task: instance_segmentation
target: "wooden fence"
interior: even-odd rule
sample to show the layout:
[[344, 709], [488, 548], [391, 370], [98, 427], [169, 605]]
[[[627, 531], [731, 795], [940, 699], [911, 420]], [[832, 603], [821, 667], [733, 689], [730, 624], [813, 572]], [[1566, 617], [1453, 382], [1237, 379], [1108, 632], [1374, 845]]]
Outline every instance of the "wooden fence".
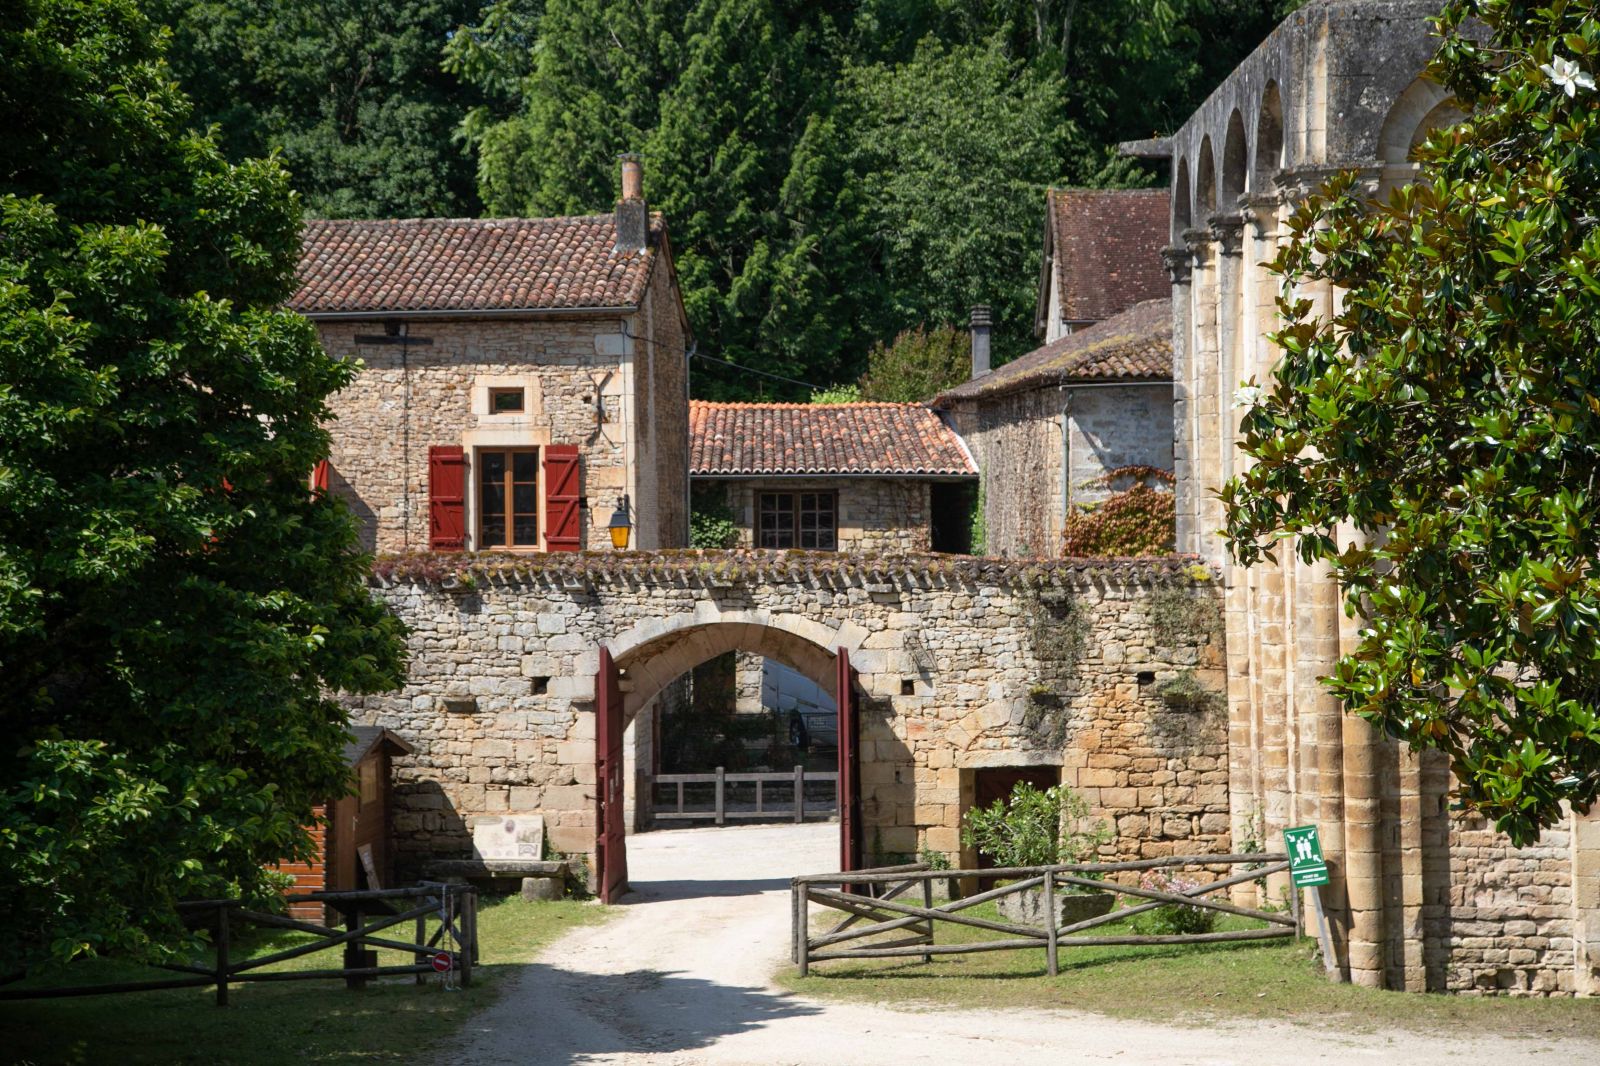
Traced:
[[[51, 998], [170, 989], [215, 985], [217, 1006], [228, 1005], [229, 984], [343, 978], [349, 988], [362, 988], [370, 978], [414, 974], [419, 985], [428, 973], [455, 973], [463, 987], [469, 985], [478, 955], [476, 890], [468, 885], [425, 884], [407, 888], [309, 893], [287, 896], [285, 902], [319, 904], [338, 911], [345, 927], [343, 931], [319, 923], [251, 910], [236, 900], [210, 900], [179, 903], [180, 912], [189, 924], [212, 929], [213, 965], [165, 964], [155, 968], [192, 975], [182, 978], [29, 989], [0, 989], [0, 1000]], [[312, 934], [318, 940], [257, 957], [238, 959], [230, 954], [232, 934], [247, 925]], [[335, 968], [267, 972], [264, 968], [290, 959], [342, 946], [342, 966]], [[375, 961], [378, 947], [412, 954], [412, 964], [380, 966]], [[373, 935], [403, 923], [411, 926], [413, 938], [407, 942]], [[441, 947], [446, 935], [452, 938], [454, 949]], [[437, 923], [429, 935], [429, 922]]]
[[[922, 864], [792, 878], [793, 957], [803, 977], [813, 963], [830, 960], [910, 957], [930, 961], [934, 955], [1045, 948], [1048, 973], [1056, 976], [1061, 947], [1238, 942], [1299, 935], [1298, 893], [1291, 913], [1252, 909], [1207, 896], [1289, 870], [1287, 855], [1280, 853], [1180, 856], [1122, 862], [976, 870], [933, 870]], [[1054, 899], [1059, 888], [1073, 888], [1131, 897], [1134, 904], [1062, 926], [1055, 906], [1042, 906], [1042, 927], [984, 918], [962, 912], [1002, 897], [1039, 890], [1047, 902]], [[1084, 935], [1087, 931], [1171, 904], [1261, 920], [1265, 928], [1163, 935], [1123, 933]], [[1240, 865], [1248, 869], [1178, 893], [1098, 879], [1113, 874], [1183, 867], [1224, 867]], [[1008, 878], [1006, 884], [978, 894], [933, 905], [933, 883], [953, 878]], [[1004, 938], [941, 944], [935, 942], [935, 928], [941, 922], [1001, 934]], [[814, 933], [810, 926], [812, 904], [843, 912], [845, 918], [823, 932]], [[920, 886], [920, 906], [899, 899]], [[891, 940], [868, 940], [892, 933], [903, 934]]]
[[[791, 816], [794, 823], [802, 823], [808, 814], [833, 814], [837, 812], [837, 772], [809, 771], [797, 764], [791, 772], [750, 772], [728, 773], [721, 767], [708, 774], [659, 774], [646, 779], [652, 783], [652, 798], [656, 800], [653, 817], [659, 820], [697, 820], [714, 819], [715, 824], [722, 825], [731, 819], [771, 819], [781, 816]], [[714, 785], [714, 802], [710, 808], [692, 809], [685, 805], [685, 785]], [[811, 782], [827, 782], [835, 785], [832, 805], [807, 805], [804, 788]], [[731, 806], [728, 799], [729, 787], [754, 783], [754, 808], [746, 809]], [[790, 786], [792, 799], [786, 806], [780, 801], [776, 806], [769, 803], [763, 788], [773, 784]], [[675, 787], [675, 804], [663, 810], [655, 785]]]

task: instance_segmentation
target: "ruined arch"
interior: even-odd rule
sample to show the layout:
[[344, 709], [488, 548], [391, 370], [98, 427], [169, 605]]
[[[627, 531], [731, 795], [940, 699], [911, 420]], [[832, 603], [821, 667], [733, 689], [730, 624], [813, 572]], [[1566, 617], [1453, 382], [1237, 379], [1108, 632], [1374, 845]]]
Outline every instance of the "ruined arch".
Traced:
[[1173, 187], [1171, 239], [1175, 245], [1182, 242], [1184, 232], [1192, 227], [1191, 217], [1192, 188], [1187, 157], [1179, 160]]
[[1237, 211], [1239, 198], [1245, 192], [1247, 179], [1249, 148], [1241, 115], [1238, 109], [1233, 109], [1227, 125], [1224, 145], [1220, 201], [1222, 210], [1229, 212]]
[[1258, 193], [1267, 190], [1284, 166], [1283, 119], [1281, 94], [1276, 81], [1270, 81], [1264, 90], [1257, 117], [1254, 158], [1251, 180], [1251, 189]]
[[1457, 123], [1466, 116], [1444, 87], [1433, 81], [1418, 78], [1396, 99], [1382, 125], [1379, 135], [1376, 156], [1384, 165], [1400, 165], [1412, 162], [1413, 151], [1432, 130]]
[[1206, 135], [1202, 140], [1197, 165], [1195, 202], [1202, 221], [1216, 210], [1216, 176], [1210, 135]]

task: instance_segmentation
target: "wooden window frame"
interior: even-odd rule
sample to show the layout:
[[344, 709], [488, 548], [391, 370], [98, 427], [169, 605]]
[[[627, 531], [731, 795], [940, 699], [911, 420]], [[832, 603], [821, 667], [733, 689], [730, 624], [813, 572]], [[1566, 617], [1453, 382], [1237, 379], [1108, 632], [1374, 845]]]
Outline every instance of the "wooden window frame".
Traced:
[[[754, 536], [756, 547], [777, 550], [797, 549], [802, 550], [837, 551], [839, 542], [838, 529], [838, 493], [833, 490], [771, 490], [757, 489], [755, 504], [756, 517]], [[773, 527], [767, 523], [768, 516], [780, 516], [787, 515], [788, 544], [767, 545], [766, 532]], [[829, 532], [830, 546], [806, 545], [802, 542], [808, 533], [815, 534], [825, 527]], [[809, 530], [804, 527], [804, 518], [808, 515], [820, 515], [826, 512], [832, 523], [826, 527], [816, 526]], [[805, 497], [812, 497], [812, 506], [805, 507]], [[817, 505], [823, 498], [828, 502], [825, 508]]]
[[[487, 410], [490, 415], [522, 415], [527, 413], [527, 388], [523, 386], [488, 386], [487, 391]], [[502, 396], [514, 394], [518, 397], [517, 407], [503, 410], [497, 407], [497, 399]]]
[[[543, 450], [538, 446], [492, 446], [474, 449], [473, 460], [476, 465], [471, 478], [474, 509], [473, 521], [474, 547], [480, 551], [541, 552], [545, 550], [546, 505], [544, 499]], [[485, 511], [483, 485], [484, 457], [497, 454], [507, 456], [503, 487], [505, 505], [502, 514], [507, 540], [514, 538], [514, 468], [512, 455], [527, 454], [534, 456], [534, 494], [537, 537], [533, 544], [488, 544], [484, 532]]]

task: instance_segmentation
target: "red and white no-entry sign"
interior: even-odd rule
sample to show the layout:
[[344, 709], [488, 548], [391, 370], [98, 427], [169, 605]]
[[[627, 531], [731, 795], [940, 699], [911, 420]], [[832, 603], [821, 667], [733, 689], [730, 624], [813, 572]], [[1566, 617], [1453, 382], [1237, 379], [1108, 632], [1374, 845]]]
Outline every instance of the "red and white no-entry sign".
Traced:
[[449, 972], [453, 967], [453, 957], [450, 952], [442, 951], [432, 956], [431, 961], [432, 967], [436, 972], [443, 973]]

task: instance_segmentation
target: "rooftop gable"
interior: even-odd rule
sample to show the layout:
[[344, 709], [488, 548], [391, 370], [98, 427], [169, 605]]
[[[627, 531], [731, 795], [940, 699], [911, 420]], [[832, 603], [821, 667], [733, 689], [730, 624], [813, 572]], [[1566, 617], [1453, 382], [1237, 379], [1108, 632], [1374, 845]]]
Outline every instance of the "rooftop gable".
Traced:
[[[1159, 253], [1167, 242], [1169, 193], [1164, 189], [1103, 190], [1099, 189], [1050, 189], [1047, 194], [1047, 265], [1052, 258], [1056, 266], [1053, 277], [1062, 323], [1085, 323], [1105, 320], [1140, 302], [1170, 296], [1170, 284]], [[1038, 323], [1044, 325], [1051, 291], [1041, 290]]]

